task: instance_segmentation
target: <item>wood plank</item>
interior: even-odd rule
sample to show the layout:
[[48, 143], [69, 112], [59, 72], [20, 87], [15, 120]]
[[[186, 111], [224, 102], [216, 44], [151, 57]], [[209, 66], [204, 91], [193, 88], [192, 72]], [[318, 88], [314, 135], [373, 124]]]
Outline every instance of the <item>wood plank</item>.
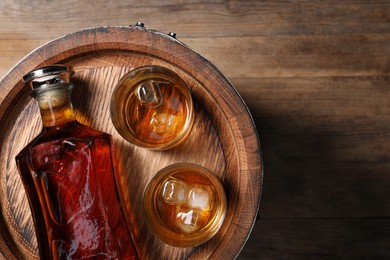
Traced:
[[[390, 115], [390, 106], [388, 101], [390, 93], [388, 86], [390, 82], [390, 72], [389, 75], [363, 77], [309, 77], [287, 78], [278, 77], [272, 78], [232, 78], [231, 81], [247, 104], [255, 117], [255, 122], [266, 118], [270, 120], [276, 117], [288, 117], [289, 121], [281, 121], [277, 124], [286, 124], [291, 123], [291, 120], [295, 120], [302, 124], [309, 125], [315, 129], [320, 130], [332, 129], [332, 123], [341, 123], [349, 117], [352, 122], [359, 122], [354, 116], [368, 120], [374, 120], [374, 117], [386, 117]], [[349, 121], [344, 121], [344, 126], [349, 127]], [[322, 122], [330, 123], [327, 126], [319, 123]], [[333, 128], [335, 133], [338, 128]], [[376, 127], [368, 125], [365, 127]]]
[[[385, 34], [355, 35], [341, 35], [325, 36], [321, 35], [307, 36], [274, 36], [211, 38], [184, 38], [180, 40], [213, 62], [228, 78], [245, 77], [249, 78], [278, 77], [291, 77], [356, 76], [386, 75], [390, 73], [388, 57], [390, 57], [390, 33]], [[0, 42], [2, 59], [0, 65], [0, 73], [6, 74], [6, 66], [9, 70], [20, 57], [37, 47], [44, 41], [36, 40], [4, 40]], [[19, 51], [15, 52], [15, 47], [19, 45]]]
[[163, 31], [173, 30], [181, 37], [255, 36], [262, 35], [298, 35], [331, 34], [376, 33], [389, 32], [388, 22], [390, 15], [390, 3], [386, 1], [373, 1], [365, 0], [349, 2], [335, 1], [312, 1], [306, 0], [289, 2], [281, 1], [203, 1], [197, 0], [169, 2], [164, 1], [156, 3], [152, 1], [130, 2], [84, 1], [37, 1], [27, 4], [23, 1], [3, 0], [0, 4], [0, 24], [2, 24], [0, 38], [19, 39], [39, 39], [43, 37], [53, 38], [85, 28], [100, 26], [133, 24], [138, 21], [142, 21], [149, 27]]
[[230, 78], [242, 77], [251, 78], [276, 77], [307, 77], [360, 76], [381, 75], [390, 73], [388, 57], [390, 57], [390, 33], [386, 34], [354, 35], [336, 35], [290, 36], [248, 37], [229, 38], [189, 39], [184, 42], [207, 57], [215, 64]]
[[251, 236], [248, 242], [238, 258], [238, 260], [253, 259], [388, 259], [390, 255], [389, 241], [390, 219], [376, 218], [368, 219], [364, 218], [332, 219], [323, 218], [311, 219], [261, 219], [255, 226], [253, 233], [258, 234], [258, 236]]

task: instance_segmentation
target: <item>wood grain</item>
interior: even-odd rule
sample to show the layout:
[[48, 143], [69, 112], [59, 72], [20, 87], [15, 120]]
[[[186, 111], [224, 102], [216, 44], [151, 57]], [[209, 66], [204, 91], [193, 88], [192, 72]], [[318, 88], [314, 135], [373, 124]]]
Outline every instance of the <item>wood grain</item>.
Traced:
[[[0, 249], [7, 256], [26, 259], [37, 258], [37, 246], [31, 217], [13, 157], [40, 132], [41, 124], [36, 102], [27, 96], [29, 90], [21, 84], [20, 73], [26, 73], [33, 68], [46, 64], [65, 63], [75, 70], [74, 80], [76, 88], [73, 94], [75, 101], [76, 115], [80, 122], [111, 134], [118, 152], [120, 170], [118, 178], [123, 188], [124, 207], [127, 213], [129, 224], [137, 230], [136, 240], [144, 259], [221, 258], [234, 258], [238, 254], [251, 230], [257, 213], [261, 189], [262, 171], [259, 145], [254, 125], [246, 107], [234, 89], [224, 77], [211, 63], [176, 40], [166, 35], [139, 27], [101, 27], [67, 35], [38, 49], [17, 65], [0, 83], [1, 88], [12, 102], [0, 103], [1, 126], [0, 131], [5, 134], [0, 138], [0, 167], [2, 188], [0, 197], [2, 216], [1, 221], [6, 223], [2, 233], [8, 246]], [[179, 74], [186, 82], [194, 99], [196, 119], [190, 137], [179, 147], [162, 152], [151, 151], [134, 146], [123, 139], [116, 131], [111, 122], [109, 108], [111, 94], [120, 78], [133, 68], [151, 64], [167, 67]], [[155, 238], [146, 226], [141, 208], [143, 191], [147, 183], [157, 171], [166, 166], [182, 162], [198, 164], [210, 170], [222, 181], [227, 195], [228, 209], [225, 221], [217, 235], [209, 242], [194, 248], [176, 248], [165, 244]]]
[[[89, 27], [112, 25], [126, 25], [141, 21], [148, 27], [165, 32], [174, 31], [179, 39], [209, 59], [230, 79], [248, 106], [254, 118], [263, 150], [265, 170], [264, 188], [259, 218], [239, 259], [323, 259], [390, 258], [390, 228], [387, 222], [390, 216], [389, 141], [390, 29], [390, 4], [388, 0], [328, 1], [299, 0], [295, 1], [162, 1], [158, 2], [142, 1], [110, 2], [99, 0], [87, 1], [3, 0], [0, 5], [0, 75], [5, 75], [20, 59], [40, 45], [63, 35]], [[0, 100], [9, 101], [0, 88]]]
[[[127, 2], [79, 1], [73, 0], [65, 2], [57, 1], [21, 1], [5, 0], [0, 2], [0, 23], [3, 27], [0, 31], [0, 46], [2, 50], [2, 62], [6, 65], [1, 67], [0, 76], [4, 74], [25, 55], [39, 46], [58, 37], [86, 28], [113, 25], [127, 25], [142, 21], [149, 27], [164, 32], [174, 31], [181, 40], [222, 67], [222, 71], [232, 78], [231, 71], [242, 72], [253, 66], [258, 68], [258, 63], [264, 63], [254, 75], [255, 77], [265, 69], [271, 72], [274, 68], [267, 62], [275, 60], [273, 64], [282, 65], [294, 61], [321, 61], [325, 65], [329, 62], [317, 56], [326, 50], [333, 51], [336, 56], [340, 50], [352, 52], [363, 48], [364, 41], [372, 41], [372, 37], [384, 37], [388, 40], [388, 24], [390, 5], [387, 1], [309, 1], [305, 0], [288, 3], [281, 1], [215, 1], [211, 2], [197, 1], [172, 1], [167, 3]], [[269, 58], [265, 60], [260, 56], [252, 57], [257, 54], [260, 48], [270, 48]], [[284, 55], [273, 47], [275, 43], [284, 44]], [[341, 53], [337, 58], [349, 64], [355, 64]], [[230, 64], [230, 59], [242, 58], [244, 62], [237, 64]], [[361, 54], [349, 55], [353, 58], [359, 58]], [[306, 54], [304, 58], [290, 55]], [[371, 54], [369, 49], [364, 54]], [[290, 41], [293, 46], [287, 45]]]

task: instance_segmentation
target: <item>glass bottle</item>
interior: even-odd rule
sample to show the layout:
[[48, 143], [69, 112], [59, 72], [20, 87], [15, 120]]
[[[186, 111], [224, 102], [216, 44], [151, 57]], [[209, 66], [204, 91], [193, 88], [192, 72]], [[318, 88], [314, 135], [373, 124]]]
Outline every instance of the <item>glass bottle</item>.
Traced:
[[138, 259], [137, 252], [130, 233], [125, 221], [118, 197], [114, 174], [112, 143], [110, 135], [81, 124], [75, 118], [70, 97], [73, 86], [70, 82], [70, 77], [73, 73], [68, 66], [60, 65], [53, 65], [34, 70], [23, 77], [24, 82], [32, 88], [32, 95], [38, 102], [43, 123], [43, 131], [16, 156], [17, 165], [27, 194], [35, 225], [41, 259]]

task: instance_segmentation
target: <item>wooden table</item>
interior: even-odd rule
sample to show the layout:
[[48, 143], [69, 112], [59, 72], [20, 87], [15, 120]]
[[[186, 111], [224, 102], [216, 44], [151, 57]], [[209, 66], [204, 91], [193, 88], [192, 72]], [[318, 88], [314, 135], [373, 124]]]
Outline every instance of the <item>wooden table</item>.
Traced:
[[216, 1], [209, 3], [202, 1], [178, 1], [147, 3], [142, 1], [123, 3], [98, 0], [90, 1], [24, 1], [2, 0], [0, 4], [0, 73], [1, 77], [24, 56], [37, 47], [59, 36], [90, 27], [133, 24], [138, 21], [144, 22], [146, 27], [165, 32], [175, 31], [178, 39], [209, 59], [230, 79], [247, 104], [254, 118], [262, 146], [265, 176], [258, 222], [238, 259], [330, 258], [367, 258], [390, 257], [390, 7], [390, 1], [295, 1], [291, 2], [267, 1]]

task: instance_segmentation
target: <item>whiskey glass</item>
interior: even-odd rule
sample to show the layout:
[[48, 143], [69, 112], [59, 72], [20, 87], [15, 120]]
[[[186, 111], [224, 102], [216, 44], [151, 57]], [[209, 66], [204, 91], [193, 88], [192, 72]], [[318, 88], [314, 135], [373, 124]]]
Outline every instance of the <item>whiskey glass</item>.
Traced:
[[169, 149], [179, 144], [186, 138], [189, 133], [193, 123], [193, 103], [190, 91], [182, 78], [177, 74], [171, 70], [165, 67], [153, 65], [136, 68], [132, 70], [121, 78], [114, 90], [111, 98], [110, 111], [112, 121], [116, 129], [121, 136], [128, 141], [138, 146], [154, 150], [164, 150]]
[[225, 191], [221, 183], [215, 175], [205, 168], [196, 164], [184, 163], [179, 163], [168, 166], [159, 171], [149, 182], [144, 190], [143, 199], [143, 210], [146, 222], [151, 231], [157, 238], [170, 245], [178, 247], [192, 247], [204, 243], [213, 237], [218, 231], [222, 225], [226, 214], [227, 206]]

